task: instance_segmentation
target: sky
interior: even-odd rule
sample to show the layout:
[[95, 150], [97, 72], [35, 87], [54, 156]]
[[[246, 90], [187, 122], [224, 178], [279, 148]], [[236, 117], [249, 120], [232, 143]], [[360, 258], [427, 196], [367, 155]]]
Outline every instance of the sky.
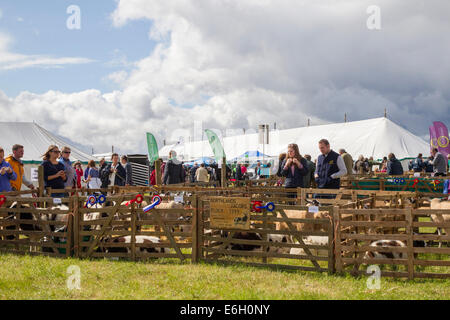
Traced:
[[[224, 130], [248, 128], [256, 129], [259, 123], [276, 123], [279, 129], [305, 126], [309, 117], [313, 125], [343, 121], [345, 112], [349, 121], [381, 117], [386, 107], [390, 119], [426, 140], [431, 123], [438, 120], [450, 125], [450, 18], [450, 2], [446, 0], [339, 0], [103, 0], [97, 1], [77, 0], [0, 1], [0, 103], [1, 121], [35, 121], [47, 129], [100, 153], [110, 151], [113, 144], [120, 153], [146, 152], [145, 132], [153, 132], [160, 143], [164, 140], [175, 142], [180, 129], [193, 130], [194, 121], [201, 121], [203, 127]], [[71, 30], [66, 25], [73, 15], [66, 11], [71, 4], [80, 8], [80, 29]], [[373, 15], [367, 10], [372, 4], [380, 8], [379, 29], [369, 29], [367, 23]]]

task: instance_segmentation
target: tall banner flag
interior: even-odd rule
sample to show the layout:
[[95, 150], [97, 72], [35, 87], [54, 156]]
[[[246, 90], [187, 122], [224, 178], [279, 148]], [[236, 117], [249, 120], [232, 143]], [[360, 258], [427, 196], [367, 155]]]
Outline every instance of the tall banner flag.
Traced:
[[429, 127], [430, 139], [430, 153], [434, 148], [438, 148], [437, 141], [437, 136], [435, 128], [433, 123], [433, 125]]
[[218, 138], [217, 134], [212, 131], [206, 128], [205, 132], [208, 138], [211, 147], [214, 154], [215, 159], [218, 164], [222, 163], [222, 159], [225, 157], [225, 153], [222, 145], [219, 138]]
[[159, 156], [157, 143], [155, 138], [152, 133], [147, 133], [147, 140], [149, 159], [150, 163], [154, 163], [155, 161], [159, 159]]
[[433, 147], [433, 145], [438, 148], [439, 152], [443, 154], [446, 158], [450, 153], [450, 143], [448, 129], [444, 123], [437, 121], [439, 122], [433, 122], [434, 131], [435, 135], [435, 140], [431, 139]]

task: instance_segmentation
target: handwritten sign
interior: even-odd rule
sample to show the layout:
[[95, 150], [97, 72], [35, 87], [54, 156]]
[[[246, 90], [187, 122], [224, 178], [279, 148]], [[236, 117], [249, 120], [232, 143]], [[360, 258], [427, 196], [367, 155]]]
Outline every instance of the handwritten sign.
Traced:
[[250, 230], [250, 198], [238, 198], [216, 197], [212, 197], [210, 200], [210, 204], [211, 212], [210, 216], [211, 220], [211, 227], [216, 228], [233, 229]]
[[38, 182], [38, 168], [31, 168], [31, 181], [34, 182]]

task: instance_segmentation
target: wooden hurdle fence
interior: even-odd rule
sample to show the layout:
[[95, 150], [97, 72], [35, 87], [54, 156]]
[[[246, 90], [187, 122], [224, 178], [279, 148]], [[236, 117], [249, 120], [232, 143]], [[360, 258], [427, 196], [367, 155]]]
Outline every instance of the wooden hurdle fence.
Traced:
[[[167, 258], [196, 263], [201, 261], [225, 264], [242, 264], [309, 271], [349, 273], [356, 275], [365, 274], [364, 266], [371, 264], [398, 266], [401, 270], [383, 270], [383, 275], [410, 278], [448, 278], [450, 251], [446, 246], [450, 241], [450, 234], [435, 234], [436, 229], [450, 230], [450, 223], [435, 223], [430, 218], [432, 214], [450, 215], [450, 210], [431, 210], [421, 206], [419, 193], [398, 191], [295, 189], [256, 186], [235, 188], [212, 188], [169, 186], [146, 187], [110, 188], [102, 190], [47, 190], [48, 193], [67, 193], [68, 197], [59, 199], [38, 195], [46, 193], [39, 190], [4, 194], [7, 200], [0, 208], [0, 251], [17, 254], [43, 255], [63, 258], [72, 257], [84, 259], [108, 258], [113, 259], [141, 260]], [[249, 225], [246, 229], [218, 226], [211, 222], [211, 200], [218, 197], [229, 199], [246, 199]], [[379, 240], [402, 240], [406, 247], [382, 249], [387, 252], [407, 253], [403, 258], [377, 259], [364, 258], [367, 252], [377, 252], [370, 244]], [[106, 196], [106, 204], [86, 207], [87, 197], [95, 191]], [[163, 205], [153, 209], [147, 215], [142, 212], [143, 205], [151, 203], [154, 195], [162, 195]], [[252, 210], [254, 201], [260, 201], [263, 205], [272, 202], [275, 206], [273, 213], [263, 208], [260, 213]], [[234, 237], [241, 232], [259, 234], [259, 239], [244, 239]], [[312, 237], [322, 237], [321, 245], [304, 242]], [[254, 246], [256, 250], [235, 250], [232, 246]], [[145, 203], [141, 204], [128, 202], [136, 199], [137, 195], [143, 195]], [[427, 241], [428, 247], [413, 246], [416, 241]], [[312, 202], [316, 197], [320, 204]], [[174, 203], [181, 200], [182, 204]]]
[[[333, 222], [330, 218], [313, 219], [311, 214], [303, 218], [292, 218], [287, 215], [292, 212], [308, 212], [308, 207], [289, 205], [277, 205], [273, 212], [269, 212], [265, 209], [258, 213], [250, 211], [249, 217], [250, 228], [245, 231], [231, 227], [225, 227], [217, 226], [212, 223], [210, 198], [202, 198], [200, 203], [201, 208], [198, 223], [198, 248], [199, 260], [212, 263], [229, 264], [243, 264], [253, 266], [260, 266], [278, 269], [290, 269], [308, 271], [327, 272], [334, 273]], [[305, 243], [303, 239], [308, 236], [327, 237], [327, 243], [318, 245]], [[309, 230], [300, 231], [294, 225], [301, 223], [321, 230]], [[275, 223], [284, 223], [287, 227], [282, 230], [276, 230]], [[244, 246], [256, 248], [252, 251], [235, 249]], [[284, 239], [291, 238], [293, 242], [272, 240], [272, 238]], [[319, 208], [319, 211], [329, 213], [326, 208]], [[241, 260], [248, 257], [251, 261]], [[258, 235], [259, 239], [255, 239], [253, 235]]]
[[[385, 265], [393, 270], [382, 270], [381, 276], [396, 277], [404, 277], [409, 279], [420, 278], [450, 278], [450, 247], [441, 248], [431, 245], [436, 242], [450, 242], [450, 234], [440, 235], [430, 232], [419, 232], [420, 228], [427, 229], [446, 228], [450, 229], [450, 222], [442, 223], [435, 222], [430, 218], [432, 214], [450, 214], [450, 210], [414, 209], [410, 208], [400, 209], [342, 209], [334, 206], [334, 221], [336, 225], [335, 244], [336, 270], [339, 274], [347, 272], [356, 275], [366, 274], [364, 267], [371, 265]], [[373, 244], [377, 242], [384, 241], [390, 243], [389, 247], [381, 247]], [[430, 267], [431, 271], [423, 272], [423, 267]]]

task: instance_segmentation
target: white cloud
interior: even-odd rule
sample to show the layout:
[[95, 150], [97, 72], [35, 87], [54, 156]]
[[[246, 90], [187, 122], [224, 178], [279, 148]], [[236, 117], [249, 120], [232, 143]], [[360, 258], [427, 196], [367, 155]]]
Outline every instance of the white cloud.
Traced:
[[51, 91], [40, 96], [24, 92], [15, 98], [0, 97], [0, 110], [10, 108], [10, 119], [35, 120], [59, 134], [68, 136], [73, 140], [107, 151], [112, 144], [124, 151], [145, 152], [145, 132], [150, 131], [167, 138], [177, 128], [192, 128], [194, 120], [202, 120], [207, 127], [220, 129], [231, 128], [256, 128], [257, 124], [277, 122], [279, 128], [302, 126], [312, 117], [314, 124], [342, 120], [347, 112], [350, 121], [382, 116], [387, 107], [390, 118], [420, 135], [425, 135], [430, 122], [437, 119], [449, 123], [450, 73], [450, 44], [446, 39], [450, 24], [445, 14], [450, 10], [449, 1], [435, 1], [432, 6], [422, 6], [419, 0], [400, 2], [378, 0], [382, 16], [382, 30], [374, 32], [366, 29], [367, 7], [373, 3], [363, 0], [343, 0], [338, 2], [330, 0], [242, 0], [238, 1], [220, 0], [183, 1], [175, 0], [120, 0], [112, 16], [113, 25], [119, 27], [138, 19], [148, 19], [153, 22], [148, 36], [159, 42], [149, 56], [135, 63], [130, 71], [130, 64], [118, 54], [118, 61], [127, 62], [127, 71], [114, 72], [106, 78], [120, 84], [122, 90], [104, 94], [96, 90], [67, 94]]
[[0, 70], [14, 70], [34, 67], [47, 68], [61, 68], [66, 65], [80, 64], [91, 63], [93, 60], [81, 57], [55, 57], [48, 55], [27, 55], [11, 52], [12, 39], [9, 35], [0, 32]]
[[124, 83], [128, 76], [128, 73], [125, 71], [118, 71], [108, 75], [104, 80], [107, 80], [111, 81], [116, 84], [120, 84], [119, 85]]

